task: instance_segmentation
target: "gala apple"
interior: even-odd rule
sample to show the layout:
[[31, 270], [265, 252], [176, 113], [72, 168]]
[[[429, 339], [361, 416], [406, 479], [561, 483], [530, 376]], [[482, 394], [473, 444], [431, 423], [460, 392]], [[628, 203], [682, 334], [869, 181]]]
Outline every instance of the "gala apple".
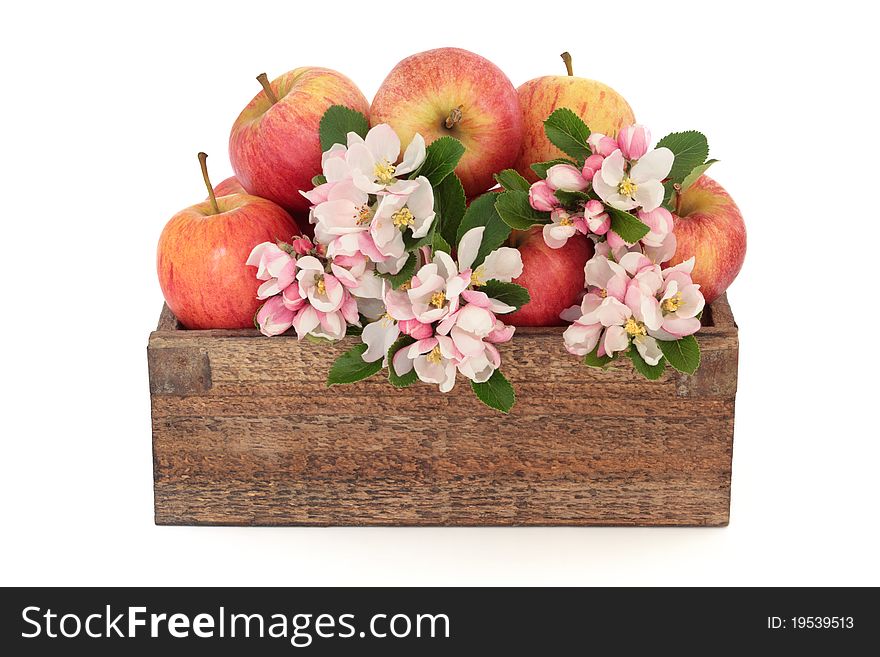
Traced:
[[162, 292], [170, 309], [186, 328], [193, 329], [228, 329], [252, 327], [254, 314], [262, 303], [255, 298], [260, 282], [246, 265], [247, 258], [256, 245], [265, 241], [290, 240], [291, 236], [300, 234], [296, 224], [285, 210], [271, 201], [241, 193], [230, 194], [217, 198], [208, 180], [205, 153], [199, 153], [203, 174], [209, 193], [209, 199], [178, 212], [166, 225], [160, 236], [157, 253], [157, 268]]
[[723, 187], [706, 175], [702, 176], [677, 199], [677, 207], [673, 217], [677, 247], [675, 255], [667, 264], [675, 265], [695, 256], [695, 267], [692, 274], [693, 281], [701, 286], [701, 291], [707, 303], [712, 302], [724, 292], [737, 276], [742, 266], [746, 251], [746, 232], [743, 218], [736, 204]]
[[585, 236], [579, 234], [569, 239], [563, 247], [556, 249], [549, 247], [544, 240], [541, 225], [525, 231], [514, 231], [510, 239], [510, 245], [519, 249], [523, 264], [523, 273], [514, 282], [526, 288], [531, 296], [531, 301], [512, 314], [504, 316], [504, 323], [516, 326], [555, 326], [565, 324], [559, 315], [566, 309], [579, 303], [584, 289], [584, 267], [593, 254], [593, 242]]
[[530, 168], [531, 164], [568, 156], [557, 148], [547, 139], [544, 129], [544, 122], [553, 111], [561, 107], [569, 108], [579, 116], [592, 131], [614, 137], [621, 128], [635, 122], [634, 114], [626, 100], [609, 86], [597, 81], [574, 76], [569, 53], [562, 53], [568, 72], [567, 76], [553, 75], [536, 78], [522, 84], [517, 90], [522, 113], [523, 135], [523, 145], [515, 167], [518, 172], [533, 183], [539, 179]]
[[393, 127], [405, 146], [417, 132], [429, 143], [446, 134], [463, 142], [466, 150], [455, 171], [461, 180], [467, 197], [476, 197], [495, 185], [493, 174], [513, 166], [520, 149], [522, 138], [522, 119], [516, 91], [511, 82], [499, 68], [481, 56], [459, 48], [441, 48], [412, 55], [396, 65], [381, 85], [373, 101], [370, 111], [371, 125], [386, 123]]
[[295, 215], [308, 212], [309, 202], [298, 192], [312, 188], [311, 179], [321, 172], [321, 148], [319, 134], [319, 123], [325, 112], [332, 105], [343, 105], [367, 115], [369, 103], [351, 80], [336, 71], [315, 67], [302, 67], [286, 73], [271, 82], [262, 73], [258, 78], [264, 89], [243, 110], [232, 127], [229, 142], [229, 157], [237, 178], [248, 193], [271, 200]]

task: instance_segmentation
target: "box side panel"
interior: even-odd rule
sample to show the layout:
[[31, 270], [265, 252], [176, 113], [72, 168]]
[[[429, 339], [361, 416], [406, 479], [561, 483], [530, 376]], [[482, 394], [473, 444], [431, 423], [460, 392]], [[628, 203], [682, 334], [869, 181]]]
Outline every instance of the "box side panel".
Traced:
[[523, 332], [504, 348], [505, 372], [520, 396], [510, 417], [495, 413], [478, 403], [464, 380], [447, 396], [424, 384], [397, 391], [379, 377], [350, 386], [326, 388], [324, 382], [330, 363], [349, 344], [328, 348], [283, 337], [270, 339], [212, 332], [159, 331], [150, 338], [150, 363], [183, 358], [190, 368], [183, 381], [156, 378], [152, 396], [155, 479], [156, 521], [163, 524], [317, 525], [724, 525], [728, 518], [737, 347], [735, 330], [711, 330], [700, 339], [707, 367], [702, 379], [667, 372], [659, 382], [646, 382], [623, 363], [602, 371], [585, 367], [563, 350], [558, 332]]

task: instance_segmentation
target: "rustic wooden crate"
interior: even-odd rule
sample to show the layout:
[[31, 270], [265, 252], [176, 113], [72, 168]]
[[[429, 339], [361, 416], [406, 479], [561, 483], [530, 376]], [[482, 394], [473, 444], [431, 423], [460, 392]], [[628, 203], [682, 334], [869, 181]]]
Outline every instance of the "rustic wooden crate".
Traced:
[[446, 395], [426, 383], [398, 391], [379, 375], [355, 385], [325, 387], [329, 364], [356, 339], [325, 347], [289, 336], [266, 338], [254, 330], [183, 330], [166, 306], [148, 344], [153, 437], [156, 524], [235, 525], [723, 525], [728, 524], [738, 347], [737, 328], [725, 297], [708, 307], [699, 336], [703, 365], [693, 377], [667, 370], [660, 381], [644, 381], [624, 358], [605, 371], [587, 367], [563, 350], [560, 328], [520, 328], [511, 342], [502, 346], [503, 370], [517, 390], [518, 400], [509, 417], [490, 410], [475, 399], [465, 379]]

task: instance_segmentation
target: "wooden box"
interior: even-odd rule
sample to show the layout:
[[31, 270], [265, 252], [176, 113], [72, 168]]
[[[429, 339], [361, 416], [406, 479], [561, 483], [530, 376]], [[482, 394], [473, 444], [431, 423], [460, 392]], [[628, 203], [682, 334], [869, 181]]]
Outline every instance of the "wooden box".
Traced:
[[621, 359], [606, 370], [589, 368], [563, 350], [562, 328], [519, 328], [512, 341], [502, 346], [503, 370], [519, 394], [514, 410], [507, 417], [480, 404], [462, 376], [451, 393], [441, 394], [435, 386], [418, 383], [401, 391], [390, 386], [382, 373], [355, 385], [325, 387], [329, 364], [357, 338], [325, 347], [288, 336], [265, 338], [255, 330], [184, 331], [166, 307], [148, 345], [153, 437], [155, 516], [156, 524], [229, 525], [611, 525], [717, 526], [728, 524], [738, 345], [737, 329], [725, 297], [705, 311], [699, 335], [703, 365], [693, 377], [668, 369], [659, 381], [646, 381], [633, 371], [629, 359]]

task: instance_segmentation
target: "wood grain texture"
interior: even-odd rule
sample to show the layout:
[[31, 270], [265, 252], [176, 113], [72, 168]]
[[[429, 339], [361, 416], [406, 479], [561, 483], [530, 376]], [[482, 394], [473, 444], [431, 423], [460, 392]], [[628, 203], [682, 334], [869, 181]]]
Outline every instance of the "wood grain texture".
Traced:
[[401, 390], [392, 388], [381, 374], [351, 386], [324, 386], [330, 363], [355, 340], [324, 347], [285, 336], [267, 339], [254, 330], [185, 331], [165, 308], [148, 346], [151, 384], [156, 522], [162, 524], [287, 525], [722, 525], [728, 522], [738, 342], [736, 326], [724, 296], [703, 317], [707, 325], [698, 335], [704, 364], [693, 377], [668, 370], [658, 382], [644, 381], [624, 359], [605, 370], [589, 369], [563, 349], [560, 328], [521, 328], [502, 349], [505, 373], [517, 389], [518, 400], [508, 417], [482, 406], [463, 379], [446, 395], [423, 383]]

